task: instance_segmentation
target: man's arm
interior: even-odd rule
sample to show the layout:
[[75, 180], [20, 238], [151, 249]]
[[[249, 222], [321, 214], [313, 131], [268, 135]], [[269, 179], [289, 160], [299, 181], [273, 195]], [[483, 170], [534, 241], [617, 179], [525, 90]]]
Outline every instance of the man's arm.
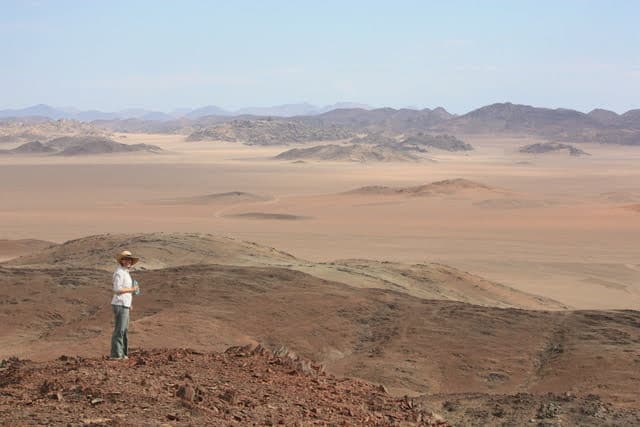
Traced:
[[137, 287], [133, 287], [129, 288], [122, 288], [119, 290], [114, 293], [118, 293], [117, 294], [131, 293], [135, 291], [136, 291]]

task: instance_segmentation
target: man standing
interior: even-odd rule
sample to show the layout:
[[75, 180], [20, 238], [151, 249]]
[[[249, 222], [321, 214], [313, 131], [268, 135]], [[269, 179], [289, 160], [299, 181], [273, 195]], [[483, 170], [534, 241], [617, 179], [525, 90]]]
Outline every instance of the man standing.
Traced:
[[134, 257], [130, 251], [125, 250], [116, 256], [118, 266], [113, 275], [113, 297], [111, 303], [114, 314], [115, 325], [111, 341], [111, 351], [110, 355], [111, 359], [119, 360], [128, 359], [128, 340], [127, 335], [129, 318], [132, 302], [132, 293], [138, 289], [137, 285], [134, 286], [129, 272], [130, 268], [139, 261], [139, 257]]

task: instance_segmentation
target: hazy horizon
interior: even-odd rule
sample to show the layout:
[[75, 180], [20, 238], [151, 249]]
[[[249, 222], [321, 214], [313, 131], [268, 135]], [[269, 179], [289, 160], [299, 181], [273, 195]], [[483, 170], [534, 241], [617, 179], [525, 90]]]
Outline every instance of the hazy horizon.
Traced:
[[[23, 110], [39, 106], [48, 107], [69, 113], [96, 112], [111, 114], [120, 114], [138, 111], [162, 113], [178, 117], [203, 108], [217, 107], [230, 115], [256, 115], [257, 113], [243, 111], [245, 110], [274, 109], [286, 107], [308, 106], [316, 109], [329, 111], [340, 108], [361, 108], [370, 110], [386, 108], [419, 110], [443, 108], [448, 112], [455, 115], [463, 115], [489, 105], [500, 104], [509, 104], [529, 106], [535, 108], [560, 109], [569, 109], [586, 114], [596, 109], [604, 109], [620, 115], [639, 108], [618, 111], [596, 106], [588, 110], [583, 110], [561, 106], [534, 105], [523, 103], [517, 103], [507, 100], [486, 104], [482, 104], [465, 111], [457, 112], [452, 111], [441, 105], [425, 106], [417, 106], [413, 105], [403, 106], [379, 105], [370, 105], [353, 101], [340, 101], [325, 105], [319, 105], [304, 101], [298, 102], [291, 102], [275, 105], [247, 105], [229, 109], [217, 104], [210, 104], [185, 107], [178, 107], [166, 109], [157, 109], [138, 106], [128, 106], [111, 110], [103, 110], [96, 108], [88, 108], [84, 109], [71, 105], [62, 106], [40, 103], [28, 105], [0, 107], [0, 112], [12, 110]], [[360, 104], [352, 106], [343, 106], [338, 104]], [[319, 113], [315, 110], [311, 115]]]
[[553, 2], [460, 2], [448, 5], [409, 1], [391, 4], [383, 2], [328, 2], [312, 5], [286, 1], [267, 3], [247, 1], [219, 5], [205, 2], [158, 3], [146, 1], [110, 3], [6, 1], [0, 23], [0, 35], [12, 41], [0, 47], [4, 59], [0, 79], [4, 108], [13, 109], [37, 104], [105, 111], [139, 108], [161, 111], [215, 105], [228, 110], [306, 102], [320, 107], [347, 100], [377, 107], [444, 108], [459, 115], [481, 106], [503, 101], [552, 108], [570, 108], [585, 112], [602, 107], [620, 113], [640, 107], [636, 94], [640, 92], [640, 53], [626, 48], [640, 43], [634, 19], [640, 15], [639, 3], [582, 1]]

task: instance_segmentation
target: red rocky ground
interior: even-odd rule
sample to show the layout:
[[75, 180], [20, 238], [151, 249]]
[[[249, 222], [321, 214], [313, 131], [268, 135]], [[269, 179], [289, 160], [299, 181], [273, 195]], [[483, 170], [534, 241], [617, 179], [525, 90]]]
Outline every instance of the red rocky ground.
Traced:
[[53, 361], [39, 363], [14, 359], [3, 361], [0, 370], [0, 419], [3, 425], [210, 425], [214, 426], [243, 425], [273, 425], [304, 426], [321, 425], [448, 426], [441, 417], [428, 411], [410, 398], [396, 398], [387, 394], [383, 387], [352, 379], [341, 379], [325, 373], [321, 367], [301, 359], [284, 348], [273, 353], [259, 346], [254, 349], [247, 347], [234, 347], [223, 353], [202, 353], [190, 350], [135, 351], [127, 362], [63, 356]]

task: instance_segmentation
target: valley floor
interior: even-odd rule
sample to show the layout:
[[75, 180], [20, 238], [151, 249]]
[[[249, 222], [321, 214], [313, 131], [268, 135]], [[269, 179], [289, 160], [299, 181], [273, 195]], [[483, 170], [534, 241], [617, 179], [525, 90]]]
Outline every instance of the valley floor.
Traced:
[[[593, 156], [577, 158], [558, 154], [524, 155], [516, 149], [534, 140], [495, 138], [464, 138], [477, 149], [468, 153], [433, 152], [434, 163], [366, 163], [315, 162], [297, 163], [269, 160], [287, 147], [251, 147], [233, 143], [185, 142], [182, 136], [128, 134], [122, 142], [158, 144], [170, 153], [161, 155], [119, 155], [63, 159], [28, 157], [0, 158], [0, 237], [10, 239], [33, 238], [59, 242], [97, 233], [194, 232], [227, 235], [272, 246], [313, 262], [350, 258], [382, 260], [410, 263], [441, 262], [526, 292], [549, 298], [573, 308], [610, 309], [639, 308], [640, 302], [640, 216], [636, 208], [640, 202], [640, 148], [581, 144]], [[378, 185], [397, 187], [413, 186], [460, 177], [492, 187], [496, 191], [466, 191], [422, 197], [375, 194], [343, 194], [360, 187]], [[236, 197], [213, 197], [233, 192], [241, 193]]]

